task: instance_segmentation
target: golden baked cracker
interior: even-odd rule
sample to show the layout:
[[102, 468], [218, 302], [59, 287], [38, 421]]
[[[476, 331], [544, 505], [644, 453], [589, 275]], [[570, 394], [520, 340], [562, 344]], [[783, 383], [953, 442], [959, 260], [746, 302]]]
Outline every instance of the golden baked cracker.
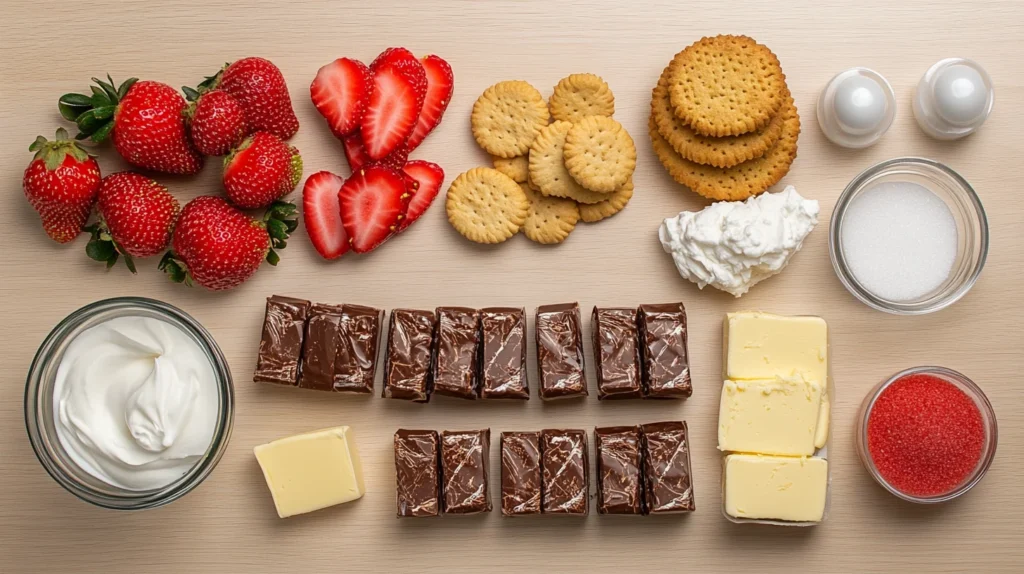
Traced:
[[780, 111], [784, 118], [782, 135], [775, 145], [762, 156], [730, 168], [718, 168], [689, 161], [681, 157], [660, 134], [652, 116], [649, 122], [649, 131], [655, 153], [661, 162], [676, 181], [703, 196], [715, 200], [742, 200], [765, 191], [784, 177], [796, 156], [800, 124], [799, 116], [793, 101], [790, 97]]
[[556, 121], [543, 129], [530, 148], [529, 159], [529, 179], [544, 195], [572, 199], [582, 203], [597, 203], [608, 198], [608, 194], [600, 193], [583, 188], [569, 173], [565, 165], [563, 152], [566, 136], [573, 124], [566, 121]]
[[607, 83], [600, 77], [593, 74], [585, 73], [583, 74], [573, 74], [561, 80], [555, 87], [549, 102], [552, 117], [556, 120], [575, 122], [589, 115], [612, 116], [615, 110], [614, 97]]
[[580, 219], [585, 222], [590, 223], [596, 222], [612, 216], [622, 210], [630, 200], [633, 195], [634, 187], [632, 177], [620, 189], [612, 193], [607, 200], [594, 204], [579, 204]]
[[523, 155], [510, 158], [504, 158], [492, 156], [493, 165], [495, 169], [511, 178], [518, 183], [526, 183], [528, 176], [528, 155]]
[[[760, 130], [736, 136], [727, 136], [719, 138], [700, 135], [684, 122], [676, 118], [668, 91], [668, 82], [669, 68], [666, 66], [652, 95], [651, 110], [661, 136], [684, 158], [694, 162], [723, 168], [730, 167], [761, 156], [776, 143], [782, 131], [783, 123], [781, 114], [776, 113], [768, 124]], [[789, 96], [787, 88], [784, 95]]]
[[555, 244], [560, 243], [566, 239], [575, 227], [580, 217], [580, 212], [576, 202], [570, 199], [566, 199], [546, 196], [531, 189], [527, 184], [520, 185], [528, 198], [530, 206], [526, 220], [521, 229], [528, 239], [543, 244]]
[[745, 36], [721, 35], [703, 38], [677, 54], [670, 65], [669, 80], [669, 94], [676, 116], [702, 135], [716, 137], [739, 135], [765, 127], [783, 104], [785, 79], [777, 58], [768, 48]]
[[603, 116], [588, 116], [573, 125], [567, 134], [564, 149], [565, 165], [571, 176], [584, 187], [592, 191], [610, 193], [623, 186], [636, 168], [636, 148], [631, 136], [616, 120]]
[[446, 209], [449, 221], [454, 228], [471, 241], [490, 244], [503, 242], [517, 233], [527, 217], [529, 202], [520, 185], [507, 176], [492, 168], [478, 167], [459, 175], [449, 187], [446, 198]]
[[511, 158], [525, 154], [541, 128], [547, 125], [550, 117], [547, 105], [539, 91], [527, 82], [515, 80], [500, 82], [488, 88], [475, 102], [471, 116], [472, 132], [478, 144], [491, 155], [506, 158]]

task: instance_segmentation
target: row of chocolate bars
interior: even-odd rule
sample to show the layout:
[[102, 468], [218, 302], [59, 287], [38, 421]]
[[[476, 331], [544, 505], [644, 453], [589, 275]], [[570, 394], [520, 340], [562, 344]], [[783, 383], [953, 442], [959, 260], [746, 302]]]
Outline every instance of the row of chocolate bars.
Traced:
[[[525, 308], [489, 308], [439, 307], [436, 311], [396, 309], [391, 312], [382, 397], [427, 402], [432, 393], [466, 399], [529, 399]], [[268, 298], [254, 381], [328, 391], [372, 394], [383, 310], [356, 305], [327, 305], [276, 295]], [[686, 315], [681, 302], [628, 308], [593, 308], [593, 333], [599, 399], [640, 398], [687, 398], [692, 392], [688, 357]], [[578, 303], [539, 306], [535, 324], [540, 398], [546, 400], [587, 396], [582, 321]]]
[[[597, 506], [599, 514], [653, 514], [694, 511], [695, 507], [686, 422], [673, 421], [631, 426], [596, 428], [594, 432], [596, 450]], [[397, 492], [397, 513], [399, 517], [426, 517], [444, 514], [472, 514], [492, 511], [488, 485], [490, 430], [466, 431], [398, 430], [394, 438]], [[585, 430], [546, 430], [539, 432], [501, 432], [501, 512], [507, 516], [546, 514], [587, 515], [589, 506], [588, 445]]]

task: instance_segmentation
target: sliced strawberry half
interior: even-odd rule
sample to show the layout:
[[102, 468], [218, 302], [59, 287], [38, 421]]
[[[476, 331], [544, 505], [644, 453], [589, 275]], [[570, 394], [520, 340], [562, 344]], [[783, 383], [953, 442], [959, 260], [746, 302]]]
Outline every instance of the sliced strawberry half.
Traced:
[[342, 221], [339, 200], [339, 194], [344, 182], [343, 178], [327, 171], [320, 171], [312, 175], [306, 180], [303, 191], [303, 218], [307, 233], [314, 247], [320, 255], [327, 259], [336, 259], [351, 249], [349, 239]]
[[409, 182], [411, 196], [405, 216], [399, 224], [398, 231], [402, 231], [423, 215], [430, 206], [439, 193], [444, 179], [443, 169], [437, 164], [421, 160], [408, 161], [403, 170], [407, 177]]
[[426, 73], [427, 89], [423, 107], [420, 113], [417, 123], [409, 137], [406, 145], [410, 151], [419, 146], [422, 142], [436, 127], [441, 121], [443, 115], [451, 100], [454, 88], [454, 79], [451, 66], [443, 59], [435, 55], [428, 55], [421, 60]]
[[382, 159], [407, 140], [417, 122], [424, 103], [427, 87], [425, 67], [405, 48], [389, 48], [371, 63], [373, 86], [366, 112], [361, 122], [361, 131], [367, 153], [371, 159]]
[[343, 226], [350, 239], [351, 248], [358, 253], [365, 253], [373, 250], [389, 238], [396, 229], [406, 210], [409, 197], [404, 177], [399, 173], [382, 166], [371, 166], [358, 171], [343, 184], [338, 195]]
[[365, 114], [373, 84], [369, 68], [360, 61], [347, 58], [340, 58], [320, 68], [310, 87], [311, 100], [318, 111], [326, 120], [333, 134], [340, 138], [358, 129]]
[[364, 143], [360, 132], [357, 130], [341, 139], [344, 147], [344, 153], [352, 173], [356, 172], [372, 159], [367, 155]]

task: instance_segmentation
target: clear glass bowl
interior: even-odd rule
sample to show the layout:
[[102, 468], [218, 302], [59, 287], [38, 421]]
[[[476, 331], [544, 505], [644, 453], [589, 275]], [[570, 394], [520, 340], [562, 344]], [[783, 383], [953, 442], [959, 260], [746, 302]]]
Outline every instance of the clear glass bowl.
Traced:
[[[24, 403], [26, 426], [31, 444], [39, 461], [54, 480], [78, 498], [98, 506], [120, 510], [139, 510], [158, 507], [176, 500], [191, 491], [211, 473], [225, 451], [232, 430], [234, 410], [233, 382], [227, 362], [212, 336], [194, 319], [179, 309], [162, 302], [146, 298], [120, 297], [95, 302], [72, 313], [58, 324], [45, 339], [36, 354], [28, 373]], [[177, 326], [194, 339], [207, 354], [217, 378], [219, 403], [214, 437], [204, 456], [181, 478], [162, 488], [144, 491], [127, 490], [107, 484], [79, 467], [67, 454], [58, 437], [55, 425], [53, 396], [56, 374], [63, 355], [71, 341], [83, 331], [95, 325], [119, 316], [141, 316], [157, 318]]]
[[[923, 158], [905, 157], [884, 161], [865, 170], [850, 182], [841, 195], [833, 212], [830, 227], [829, 246], [830, 256], [836, 273], [847, 290], [868, 306], [889, 313], [907, 315], [926, 314], [944, 309], [964, 296], [976, 282], [986, 262], [989, 244], [989, 233], [986, 215], [980, 200], [970, 184], [954, 170], [939, 162]], [[912, 182], [924, 186], [947, 204], [956, 223], [958, 236], [957, 255], [949, 275], [942, 285], [918, 299], [910, 301], [891, 301], [874, 294], [859, 283], [849, 267], [844, 255], [842, 239], [842, 226], [846, 211], [859, 194], [877, 184], [892, 181]]]
[[[868, 394], [862, 404], [857, 419], [856, 441], [858, 453], [865, 468], [875, 481], [895, 496], [909, 502], [925, 504], [941, 503], [959, 497], [975, 486], [984, 476], [992, 463], [996, 450], [998, 439], [998, 432], [995, 414], [990, 402], [980, 387], [961, 373], [946, 368], [934, 366], [921, 366], [899, 372], [877, 385]], [[868, 449], [867, 425], [874, 405], [879, 396], [894, 382], [906, 376], [915, 374], [928, 374], [953, 384], [973, 400], [980, 412], [985, 432], [985, 439], [979, 460], [974, 470], [956, 487], [951, 491], [937, 495], [924, 497], [909, 494], [897, 489], [882, 477], [873, 460]]]

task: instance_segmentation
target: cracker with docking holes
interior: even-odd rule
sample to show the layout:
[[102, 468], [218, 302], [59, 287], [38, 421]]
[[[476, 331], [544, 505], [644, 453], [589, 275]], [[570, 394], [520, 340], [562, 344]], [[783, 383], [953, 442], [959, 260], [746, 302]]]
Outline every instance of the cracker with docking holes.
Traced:
[[689, 125], [699, 134], [712, 137], [734, 136], [758, 130], [766, 126], [783, 105], [785, 77], [777, 57], [765, 46], [746, 36], [721, 35], [713, 37], [706, 37], [689, 46], [675, 56], [670, 65], [668, 84], [670, 99], [677, 117]]
[[652, 116], [649, 121], [649, 131], [654, 151], [673, 179], [704, 197], [715, 200], [742, 200], [765, 191], [785, 176], [796, 156], [800, 124], [799, 116], [792, 98], [788, 98], [780, 111], [784, 119], [782, 134], [776, 144], [762, 156], [729, 168], [718, 168], [689, 161], [678, 154], [660, 134]]
[[446, 198], [446, 209], [449, 221], [454, 228], [471, 241], [488, 244], [503, 242], [517, 233], [526, 219], [530, 204], [520, 185], [507, 176], [491, 168], [478, 167], [459, 175], [449, 187]]
[[614, 96], [606, 82], [599, 76], [587, 73], [573, 74], [561, 80], [555, 87], [549, 101], [551, 114], [554, 119], [575, 122], [587, 116], [596, 115], [611, 117], [614, 113]]
[[522, 184], [522, 189], [526, 194], [530, 204], [527, 217], [522, 227], [522, 231], [528, 239], [543, 244], [557, 244], [565, 240], [574, 229], [580, 217], [580, 211], [575, 200], [546, 196], [532, 189], [528, 185]]
[[492, 156], [493, 165], [495, 169], [511, 178], [518, 183], [523, 183], [527, 182], [528, 174], [528, 157], [526, 154], [510, 158], [504, 158]]
[[636, 152], [635, 145], [630, 135], [616, 120], [603, 116], [588, 116], [573, 125], [567, 133], [564, 148], [565, 166], [572, 177], [585, 188], [602, 193], [611, 193], [623, 186], [632, 175], [636, 165]]
[[776, 143], [782, 133], [783, 121], [782, 114], [776, 113], [765, 127], [759, 130], [736, 136], [710, 137], [700, 135], [684, 122], [675, 116], [668, 92], [668, 82], [669, 68], [666, 67], [652, 95], [651, 110], [660, 135], [684, 158], [694, 162], [722, 168], [732, 167], [746, 161], [760, 157]]
[[541, 129], [548, 124], [550, 116], [547, 104], [539, 91], [527, 82], [515, 80], [500, 82], [490, 87], [478, 98], [473, 107], [471, 118], [472, 131], [477, 143], [489, 154], [504, 158], [511, 158], [525, 154]]
[[630, 200], [634, 192], [634, 187], [632, 177], [622, 187], [611, 194], [608, 199], [594, 204], [579, 204], [580, 219], [587, 223], [592, 223], [600, 221], [614, 215], [623, 209]]
[[566, 168], [563, 153], [567, 134], [574, 124], [566, 121], [556, 121], [541, 130], [531, 147], [529, 155], [529, 179], [544, 195], [572, 199], [582, 203], [597, 203], [609, 198], [608, 194], [595, 192], [584, 188], [571, 176]]

